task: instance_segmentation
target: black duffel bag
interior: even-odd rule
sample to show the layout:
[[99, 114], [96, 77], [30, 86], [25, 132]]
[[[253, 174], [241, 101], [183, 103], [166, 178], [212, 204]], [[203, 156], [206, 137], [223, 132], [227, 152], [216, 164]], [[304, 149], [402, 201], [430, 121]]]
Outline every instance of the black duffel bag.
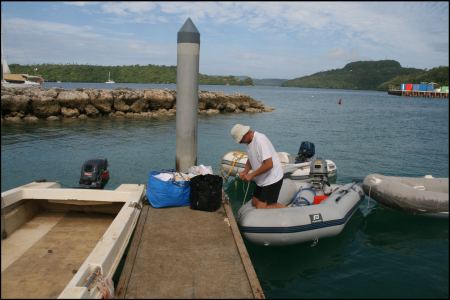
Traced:
[[222, 177], [215, 175], [208, 174], [206, 175], [200, 175], [193, 177], [190, 181], [190, 208], [196, 210], [208, 211], [210, 212], [215, 211], [221, 206], [222, 196]]

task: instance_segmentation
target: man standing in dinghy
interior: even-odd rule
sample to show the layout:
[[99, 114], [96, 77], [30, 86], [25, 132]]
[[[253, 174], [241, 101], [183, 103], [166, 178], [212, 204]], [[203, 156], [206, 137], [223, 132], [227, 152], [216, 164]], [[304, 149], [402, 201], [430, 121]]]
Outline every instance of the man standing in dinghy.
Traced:
[[250, 130], [250, 127], [240, 124], [235, 124], [231, 130], [231, 134], [236, 143], [242, 143], [247, 145], [248, 160], [243, 171], [238, 174], [242, 180], [249, 181], [253, 180], [256, 184], [252, 200], [252, 204], [257, 208], [279, 208], [286, 207], [282, 204], [277, 202], [283, 179], [283, 170], [277, 153], [267, 136], [259, 132]]

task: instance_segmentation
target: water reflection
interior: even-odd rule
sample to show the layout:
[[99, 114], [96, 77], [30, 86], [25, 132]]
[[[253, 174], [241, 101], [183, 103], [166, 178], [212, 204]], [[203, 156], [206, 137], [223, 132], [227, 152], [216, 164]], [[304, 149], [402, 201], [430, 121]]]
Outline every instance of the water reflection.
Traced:
[[413, 240], [448, 240], [448, 219], [435, 218], [424, 216], [410, 214], [379, 206], [375, 212], [368, 215], [363, 224], [362, 230], [367, 236], [367, 243], [372, 246], [377, 247], [402, 248], [404, 243], [408, 243]]

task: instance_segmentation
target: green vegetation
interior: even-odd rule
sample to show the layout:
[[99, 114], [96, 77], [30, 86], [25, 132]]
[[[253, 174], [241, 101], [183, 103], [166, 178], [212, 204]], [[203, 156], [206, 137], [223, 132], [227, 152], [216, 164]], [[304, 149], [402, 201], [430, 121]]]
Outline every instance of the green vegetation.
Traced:
[[[21, 73], [33, 75], [41, 75], [46, 81], [81, 82], [105, 82], [108, 78], [108, 72], [111, 72], [111, 79], [119, 83], [176, 83], [176, 66], [165, 66], [149, 65], [143, 66], [139, 65], [121, 66], [101, 66], [68, 64], [49, 64], [27, 65], [11, 64], [9, 66], [12, 73]], [[222, 85], [253, 85], [252, 79], [248, 77], [242, 80], [234, 76], [212, 76], [199, 74], [199, 84]], [[34, 72], [35, 68], [37, 68], [37, 72]]]
[[441, 85], [448, 85], [448, 67], [439, 67], [428, 71], [420, 69], [410, 68], [403, 68], [397, 61], [391, 60], [382, 60], [378, 61], [360, 61], [347, 64], [344, 68], [321, 72], [287, 81], [282, 84], [282, 86], [289, 86], [315, 88], [351, 89], [360, 90], [387, 90], [391, 87], [399, 87], [400, 83], [419, 83], [423, 81], [430, 82], [435, 82]]
[[246, 77], [246, 78], [242, 80], [235, 76], [213, 76], [200, 74], [199, 77], [199, 83], [201, 84], [214, 85], [253, 85], [253, 81], [250, 77]]
[[401, 83], [411, 83], [432, 82], [437, 83], [441, 86], [449, 86], [449, 67], [440, 66], [427, 71], [425, 70], [417, 74], [396, 76], [389, 81], [382, 84], [377, 88], [380, 90], [387, 90], [392, 88], [399, 89]]
[[423, 70], [410, 68], [402, 68], [398, 62], [393, 60], [382, 60], [380, 61], [360, 61], [347, 64], [344, 68], [321, 72], [287, 81], [282, 84], [282, 86], [292, 86], [301, 87], [322, 88], [349, 89], [375, 90], [383, 83], [390, 80], [395, 77], [401, 75], [419, 74]]
[[254, 85], [267, 86], [280, 86], [288, 79], [253, 79], [253, 81]]
[[[199, 74], [199, 84], [216, 85], [268, 85], [290, 87], [325, 88], [386, 91], [391, 88], [399, 88], [401, 83], [435, 82], [442, 86], [449, 86], [449, 68], [444, 66], [426, 70], [411, 68], [403, 68], [396, 60], [382, 60], [378, 61], [360, 61], [349, 63], [343, 68], [320, 72], [310, 75], [290, 80], [278, 79], [252, 79], [246, 76], [215, 76]], [[108, 78], [108, 72], [111, 72], [111, 79], [119, 83], [176, 83], [176, 66], [139, 65], [121, 66], [102, 66], [67, 64], [51, 64], [25, 65], [11, 64], [10, 68], [12, 73], [24, 73], [32, 75], [40, 75], [47, 81], [80, 82], [105, 82]]]

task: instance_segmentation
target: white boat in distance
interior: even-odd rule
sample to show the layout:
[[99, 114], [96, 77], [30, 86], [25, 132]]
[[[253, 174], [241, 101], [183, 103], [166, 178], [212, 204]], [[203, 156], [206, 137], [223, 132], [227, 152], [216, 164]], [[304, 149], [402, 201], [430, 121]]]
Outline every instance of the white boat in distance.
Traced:
[[37, 87], [41, 87], [44, 80], [41, 76], [32, 75], [24, 74], [11, 74], [8, 64], [4, 56], [3, 45], [3, 35], [2, 37], [1, 59], [2, 69], [2, 75], [1, 86], [8, 88], [20, 88]]
[[1, 298], [30, 298], [34, 299], [65, 298], [114, 298], [114, 286], [112, 278], [117, 269], [137, 222], [142, 206], [142, 200], [145, 194], [145, 184], [123, 184], [114, 190], [107, 190], [64, 188], [57, 182], [33, 182], [1, 193], [1, 228], [2, 232], [1, 255]]
[[111, 80], [110, 76], [110, 72], [108, 72], [108, 79], [105, 83], [109, 84], [113, 84], [116, 82], [112, 80]]
[[41, 87], [43, 82], [43, 81], [42, 77], [38, 76], [34, 76], [26, 74], [3, 74], [3, 78], [1, 82], [1, 86], [8, 88], [20, 88]]
[[2, 56], [2, 77], [1, 86], [8, 88], [18, 88], [37, 87], [41, 87], [44, 80], [41, 76], [37, 76], [25, 74], [12, 74], [6, 61]]

